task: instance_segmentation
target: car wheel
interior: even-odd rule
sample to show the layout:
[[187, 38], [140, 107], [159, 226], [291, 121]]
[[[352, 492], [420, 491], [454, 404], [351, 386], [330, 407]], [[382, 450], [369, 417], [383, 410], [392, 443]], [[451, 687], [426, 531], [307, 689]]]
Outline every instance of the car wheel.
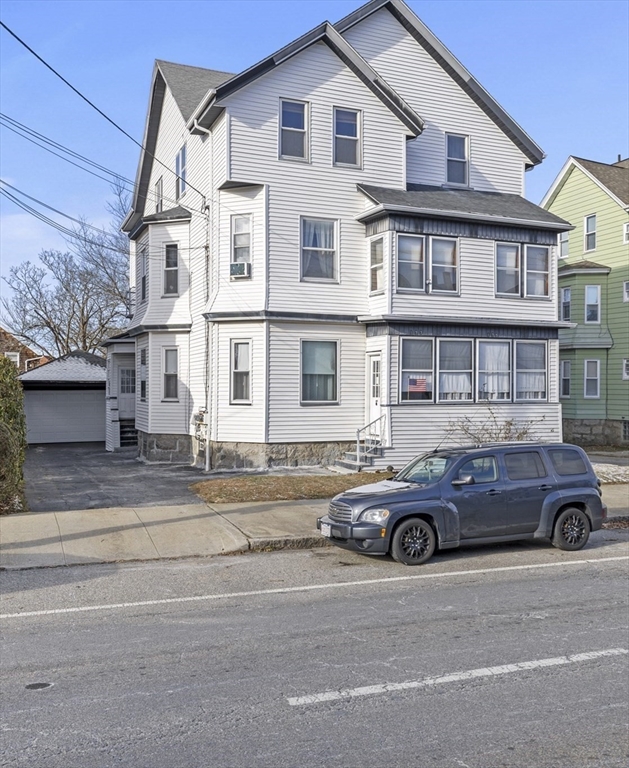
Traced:
[[401, 523], [394, 532], [391, 545], [391, 555], [396, 561], [407, 565], [418, 565], [427, 561], [434, 552], [436, 544], [435, 534], [430, 524], [420, 518], [409, 518]]
[[575, 551], [580, 549], [585, 546], [589, 538], [590, 532], [590, 523], [588, 517], [580, 510], [576, 508], [566, 508], [558, 517], [554, 526], [552, 538], [552, 544], [559, 549], [570, 551]]

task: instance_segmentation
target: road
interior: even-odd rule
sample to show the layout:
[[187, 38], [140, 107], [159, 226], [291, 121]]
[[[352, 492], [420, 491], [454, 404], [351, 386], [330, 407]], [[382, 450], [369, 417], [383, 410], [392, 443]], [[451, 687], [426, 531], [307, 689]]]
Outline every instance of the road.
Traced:
[[628, 531], [599, 531], [584, 551], [566, 554], [541, 544], [497, 546], [443, 553], [419, 569], [330, 549], [118, 566], [90, 566], [2, 573], [2, 693], [0, 765], [36, 768], [196, 768], [373, 767], [438, 768], [611, 768], [629, 765], [627, 726], [629, 698], [627, 580], [629, 565]]

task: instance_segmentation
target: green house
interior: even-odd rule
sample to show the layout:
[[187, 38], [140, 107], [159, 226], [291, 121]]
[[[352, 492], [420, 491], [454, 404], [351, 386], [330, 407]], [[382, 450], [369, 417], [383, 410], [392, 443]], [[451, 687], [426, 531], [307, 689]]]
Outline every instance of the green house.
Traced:
[[629, 443], [629, 158], [610, 164], [570, 157], [541, 203], [547, 210], [571, 222], [574, 229], [559, 236], [558, 301], [559, 319], [573, 324], [572, 328], [559, 331], [559, 375], [563, 418], [564, 439], [586, 445], [621, 445]]

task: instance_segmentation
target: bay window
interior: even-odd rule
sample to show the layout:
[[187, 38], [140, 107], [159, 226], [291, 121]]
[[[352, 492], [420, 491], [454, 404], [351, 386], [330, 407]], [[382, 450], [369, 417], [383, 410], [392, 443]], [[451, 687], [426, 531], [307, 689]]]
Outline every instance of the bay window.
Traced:
[[251, 403], [250, 377], [251, 361], [251, 341], [239, 341], [233, 340], [231, 346], [231, 383], [230, 402], [235, 403]]
[[585, 287], [585, 323], [600, 324], [600, 285], [589, 285]]
[[336, 221], [324, 219], [313, 219], [303, 218], [301, 224], [301, 280], [337, 281], [336, 255]]
[[384, 242], [382, 238], [370, 242], [370, 291], [371, 293], [382, 291], [384, 287], [383, 270], [383, 250]]
[[164, 278], [164, 286], [163, 291], [164, 295], [178, 295], [178, 244], [166, 244], [165, 249]]
[[464, 340], [448, 340], [440, 339], [439, 344], [439, 400], [472, 400], [472, 341]]
[[417, 290], [424, 290], [425, 258], [425, 238], [411, 235], [398, 235], [397, 242], [397, 283], [398, 289]]
[[231, 239], [231, 263], [243, 263], [250, 262], [251, 258], [251, 215], [233, 215], [231, 221], [232, 225]]
[[163, 351], [163, 400], [178, 400], [178, 348], [165, 348]]
[[431, 339], [403, 339], [401, 355], [401, 401], [433, 401], [433, 343]]
[[571, 287], [566, 287], [561, 289], [561, 308], [560, 319], [564, 321], [570, 321], [571, 317]]
[[301, 403], [333, 403], [338, 401], [337, 370], [337, 353], [338, 341], [310, 341], [302, 340], [301, 345]]
[[571, 360], [561, 360], [560, 380], [560, 396], [564, 398], [570, 398], [571, 378]]
[[542, 342], [516, 342], [516, 360], [515, 364], [516, 378], [516, 400], [546, 400], [546, 344]]
[[510, 342], [479, 341], [478, 346], [478, 400], [508, 401], [511, 397], [510, 387], [511, 373], [510, 359], [511, 355]]
[[600, 360], [584, 360], [584, 398], [600, 398]]

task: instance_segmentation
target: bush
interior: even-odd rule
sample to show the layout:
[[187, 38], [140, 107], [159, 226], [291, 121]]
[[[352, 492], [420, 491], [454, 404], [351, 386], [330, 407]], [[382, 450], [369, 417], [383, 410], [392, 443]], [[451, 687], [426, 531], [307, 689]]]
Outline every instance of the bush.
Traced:
[[13, 362], [0, 354], [0, 514], [27, 511], [24, 493], [23, 468], [26, 444], [26, 424], [24, 412], [22, 387], [17, 377], [17, 370]]

